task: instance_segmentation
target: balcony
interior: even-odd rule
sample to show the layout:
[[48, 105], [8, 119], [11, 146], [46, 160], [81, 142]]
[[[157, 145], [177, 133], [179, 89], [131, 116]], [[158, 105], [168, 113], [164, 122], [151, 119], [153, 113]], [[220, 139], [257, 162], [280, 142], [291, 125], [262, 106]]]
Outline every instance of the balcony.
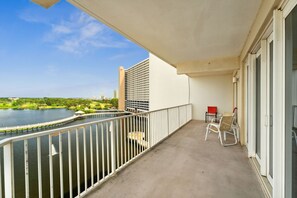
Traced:
[[216, 135], [210, 135], [208, 141], [204, 141], [206, 123], [199, 121], [191, 121], [168, 138], [153, 148], [139, 159], [118, 174], [114, 177], [87, 196], [88, 198], [103, 197], [206, 197], [228, 197], [255, 198], [264, 196], [256, 176], [250, 165], [245, 149], [240, 146], [224, 147], [220, 145]]
[[218, 195], [222, 197], [263, 197], [262, 193], [255, 174], [250, 166], [243, 148], [239, 146], [221, 147], [215, 135], [210, 136], [209, 142], [204, 141], [205, 122], [192, 121], [192, 106], [189, 104], [160, 110], [113, 118], [57, 129], [10, 138], [0, 142], [0, 195], [7, 197], [78, 197], [83, 196], [96, 197], [100, 196], [113, 197], [125, 196], [130, 197], [170, 197], [174, 196], [181, 197], [199, 196], [204, 197], [214, 197]]

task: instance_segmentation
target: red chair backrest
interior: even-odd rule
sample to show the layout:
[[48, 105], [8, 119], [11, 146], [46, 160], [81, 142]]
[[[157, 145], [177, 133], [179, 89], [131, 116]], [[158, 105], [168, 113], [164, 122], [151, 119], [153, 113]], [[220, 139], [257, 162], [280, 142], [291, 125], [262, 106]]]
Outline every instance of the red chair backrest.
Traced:
[[215, 106], [208, 106], [208, 113], [215, 113], [213, 114], [217, 113], [217, 107]]

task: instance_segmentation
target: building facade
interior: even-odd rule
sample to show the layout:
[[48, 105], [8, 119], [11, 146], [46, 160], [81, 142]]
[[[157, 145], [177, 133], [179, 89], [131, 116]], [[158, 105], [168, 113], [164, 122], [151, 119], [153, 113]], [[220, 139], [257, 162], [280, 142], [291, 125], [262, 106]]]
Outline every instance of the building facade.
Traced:
[[125, 110], [135, 112], [149, 111], [181, 105], [187, 104], [189, 101], [189, 78], [185, 75], [177, 75], [175, 68], [154, 55], [150, 53], [149, 58], [126, 69], [122, 67], [119, 68], [119, 87], [120, 93], [119, 104], [125, 104], [121, 106], [121, 110]]

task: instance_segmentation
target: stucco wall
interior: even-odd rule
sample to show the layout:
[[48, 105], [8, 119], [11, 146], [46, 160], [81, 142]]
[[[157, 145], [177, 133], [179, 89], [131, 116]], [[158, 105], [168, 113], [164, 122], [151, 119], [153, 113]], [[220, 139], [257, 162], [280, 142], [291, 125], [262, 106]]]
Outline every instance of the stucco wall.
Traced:
[[193, 105], [193, 119], [198, 120], [204, 120], [204, 116], [208, 106], [218, 106], [218, 112], [221, 113], [228, 112], [232, 112], [233, 95], [232, 80], [232, 75], [211, 76], [201, 77], [190, 78], [190, 101]]
[[149, 76], [150, 80], [149, 81], [150, 87], [149, 92], [150, 110], [155, 110], [174, 106], [186, 104], [189, 102], [189, 96], [188, 77], [185, 75], [177, 75], [175, 68], [152, 54], [149, 54]]

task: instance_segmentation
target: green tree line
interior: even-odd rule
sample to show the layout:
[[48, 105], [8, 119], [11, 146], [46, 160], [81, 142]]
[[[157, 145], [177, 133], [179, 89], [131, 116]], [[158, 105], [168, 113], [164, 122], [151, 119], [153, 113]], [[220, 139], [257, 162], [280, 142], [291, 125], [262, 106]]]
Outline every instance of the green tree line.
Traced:
[[44, 109], [65, 108], [75, 110], [86, 110], [84, 111], [93, 110], [97, 110], [113, 108], [117, 109], [118, 107], [118, 99], [116, 98], [111, 99], [99, 100], [79, 98], [51, 98], [45, 97], [43, 98], [0, 98], [0, 109]]

